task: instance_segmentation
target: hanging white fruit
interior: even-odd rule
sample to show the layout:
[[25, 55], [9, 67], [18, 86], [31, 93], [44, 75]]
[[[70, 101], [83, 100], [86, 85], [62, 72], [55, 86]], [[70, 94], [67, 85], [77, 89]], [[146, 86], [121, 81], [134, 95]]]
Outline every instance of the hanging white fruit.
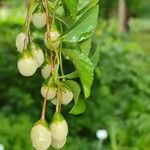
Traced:
[[44, 56], [43, 52], [40, 47], [36, 44], [32, 42], [30, 45], [30, 49], [32, 50], [33, 57], [37, 60], [38, 64], [38, 68], [39, 67], [44, 63]]
[[44, 84], [41, 89], [41, 95], [45, 98], [46, 96], [47, 100], [51, 100], [52, 99], [56, 96], [57, 88], [54, 86], [46, 84]]
[[48, 42], [47, 31], [45, 34], [44, 42], [47, 48], [50, 48], [50, 46], [54, 49], [55, 49], [59, 48], [60, 44], [60, 40], [56, 41], [60, 36], [60, 34], [58, 30], [54, 29], [50, 31], [49, 40]]
[[42, 67], [41, 69], [41, 73], [43, 78], [46, 79], [50, 76], [51, 72], [51, 67], [50, 62], [46, 62]]
[[17, 51], [21, 52], [25, 49], [26, 49], [27, 46], [29, 42], [28, 35], [26, 33], [22, 32], [18, 34], [16, 38], [16, 43]]
[[62, 104], [66, 105], [70, 103], [73, 98], [73, 93], [69, 90], [66, 88], [62, 93]]
[[57, 149], [61, 149], [66, 143], [67, 138], [65, 138], [59, 141], [54, 139], [53, 137], [52, 142], [51, 144], [53, 148]]
[[34, 12], [32, 16], [32, 22], [35, 27], [39, 29], [44, 27], [46, 24], [46, 15], [44, 7], [41, 1], [39, 1], [39, 3]]
[[[63, 87], [63, 89], [61, 91], [61, 95], [60, 100], [62, 104], [66, 105], [70, 103], [73, 99], [73, 93], [69, 90], [67, 88]], [[51, 102], [52, 102], [55, 106], [57, 102], [57, 98], [54, 98]]]
[[35, 27], [39, 29], [44, 27], [46, 23], [46, 14], [44, 13], [40, 13], [36, 12], [38, 13], [34, 13], [32, 17], [32, 22]]
[[30, 136], [33, 146], [33, 148], [34, 146], [36, 150], [46, 150], [50, 147], [52, 139], [51, 132], [49, 128], [48, 129], [47, 125], [44, 125], [47, 123], [40, 123], [40, 120], [38, 124], [37, 122], [33, 128], [32, 128]]
[[32, 76], [36, 71], [38, 67], [38, 63], [35, 59], [32, 54], [29, 50], [25, 50], [22, 54], [18, 61], [18, 62], [17, 66], [18, 64], [18, 69], [21, 75], [22, 74], [24, 76]]
[[62, 115], [61, 113], [56, 112], [53, 117], [53, 120], [50, 126], [51, 131], [52, 135], [52, 136], [55, 140], [60, 141], [66, 138], [68, 133], [68, 125], [66, 121]]

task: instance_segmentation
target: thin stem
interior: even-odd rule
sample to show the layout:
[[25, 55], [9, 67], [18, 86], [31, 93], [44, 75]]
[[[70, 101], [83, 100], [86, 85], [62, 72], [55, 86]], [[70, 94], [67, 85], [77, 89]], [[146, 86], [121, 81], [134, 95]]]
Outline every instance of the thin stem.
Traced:
[[63, 23], [65, 26], [69, 28], [69, 26], [64, 20], [57, 16], [55, 18]]
[[[47, 33], [47, 40], [50, 47], [49, 41], [50, 35], [50, 29], [49, 16], [48, 4], [48, 0], [45, 0], [45, 4], [46, 14], [46, 19]], [[52, 72], [54, 72], [54, 66], [53, 57], [53, 53], [51, 49], [50, 50], [50, 60]]]
[[54, 72], [54, 67], [55, 69], [53, 57], [53, 52], [54, 51], [50, 50], [50, 56], [51, 68], [53, 74]]
[[61, 0], [57, 0], [55, 1], [55, 5], [54, 9], [56, 9], [58, 4], [59, 4], [59, 1]]
[[61, 101], [62, 93], [60, 89], [60, 86], [58, 89], [56, 103], [56, 112], [60, 112], [61, 110], [61, 106], [62, 102]]
[[62, 76], [57, 77], [60, 79], [62, 79], [68, 77], [65, 75]]
[[46, 14], [46, 18], [47, 32], [47, 38], [49, 38], [50, 33], [50, 29], [49, 18], [48, 5], [48, 0], [45, 0], [45, 4]]
[[[56, 53], [56, 58], [57, 66], [56, 71], [58, 72], [59, 71], [60, 63], [59, 54], [59, 50], [57, 50]], [[58, 79], [59, 81], [59, 78]]]
[[48, 88], [46, 92], [46, 94], [44, 98], [42, 110], [41, 117], [42, 120], [45, 120], [45, 116], [46, 108], [47, 98], [49, 91], [50, 88]]
[[57, 64], [60, 65], [59, 54], [58, 55], [59, 51], [56, 51]]
[[46, 102], [48, 101], [44, 99], [43, 104], [41, 116], [42, 121], [43, 120], [45, 120], [45, 116], [46, 108]]
[[[56, 100], [56, 112], [59, 112], [59, 106], [58, 97]], [[57, 95], [58, 95], [58, 94], [57, 93]]]
[[[64, 75], [64, 73], [62, 61], [62, 55], [60, 50], [60, 57], [59, 55], [60, 61], [60, 66], [62, 78]], [[64, 81], [64, 78], [63, 79]]]
[[[60, 64], [61, 76], [64, 76], [63, 66], [62, 59], [62, 45], [61, 43], [59, 54]], [[63, 32], [62, 24], [60, 22], [61, 35]], [[64, 81], [64, 78], [63, 79]]]
[[[30, 35], [30, 25], [32, 14], [32, 0], [28, 0], [27, 5], [27, 14], [25, 23], [26, 29], [26, 37], [27, 39]], [[30, 37], [29, 40], [31, 40]]]

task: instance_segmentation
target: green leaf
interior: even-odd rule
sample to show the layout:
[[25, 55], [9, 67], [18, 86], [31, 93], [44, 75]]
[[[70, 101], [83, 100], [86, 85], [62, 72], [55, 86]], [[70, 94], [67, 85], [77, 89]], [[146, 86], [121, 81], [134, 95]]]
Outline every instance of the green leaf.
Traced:
[[65, 12], [67, 16], [71, 16], [74, 20], [76, 18], [77, 8], [77, 0], [62, 0], [63, 5]]
[[60, 37], [63, 41], [70, 42], [77, 42], [82, 41], [90, 37], [94, 32], [97, 24], [98, 12], [99, 9], [98, 6], [95, 6], [95, 7], [87, 11], [73, 26]]
[[72, 61], [78, 72], [79, 76], [80, 79], [83, 87], [85, 98], [89, 97], [90, 95], [90, 91], [92, 84], [93, 80], [93, 76], [94, 68], [92, 63], [90, 59], [83, 53], [79, 51], [71, 49], [63, 49], [63, 50], [68, 57], [69, 55], [69, 57]]
[[72, 92], [74, 96], [75, 106], [77, 104], [81, 90], [81, 89], [78, 83], [72, 80], [67, 80], [63, 81], [63, 84], [67, 86]]
[[77, 103], [71, 110], [69, 113], [72, 114], [76, 115], [80, 114], [84, 112], [86, 107], [85, 102], [85, 100], [83, 99], [79, 99]]
[[90, 9], [96, 6], [99, 1], [100, 0], [91, 0], [91, 2], [89, 4], [79, 11], [78, 11], [77, 15], [80, 15], [84, 13]]
[[83, 41], [79, 43], [79, 46], [82, 52], [88, 55], [91, 48], [91, 38], [88, 39]]
[[96, 50], [91, 59], [93, 64], [94, 68], [96, 67], [99, 61], [100, 55], [100, 48], [98, 44]]

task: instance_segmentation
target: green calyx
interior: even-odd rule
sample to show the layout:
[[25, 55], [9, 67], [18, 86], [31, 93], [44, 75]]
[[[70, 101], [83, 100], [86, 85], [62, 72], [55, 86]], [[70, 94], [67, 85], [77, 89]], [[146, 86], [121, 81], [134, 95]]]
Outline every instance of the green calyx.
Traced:
[[41, 125], [47, 128], [49, 128], [48, 124], [45, 120], [41, 119], [40, 120], [36, 122], [34, 126]]
[[28, 27], [24, 24], [21, 30], [22, 33], [26, 33], [27, 28]]
[[42, 66], [41, 67], [42, 70], [45, 66], [50, 66], [50, 61], [45, 59], [45, 60]]
[[58, 27], [56, 22], [54, 21], [51, 25], [50, 31], [52, 32], [56, 31], [59, 32]]
[[55, 112], [53, 116], [52, 123], [57, 123], [61, 122], [65, 120], [62, 114], [58, 112]]
[[37, 13], [40, 15], [42, 15], [45, 11], [45, 9], [43, 5], [42, 1], [39, 1], [37, 7], [35, 9], [34, 14]]
[[33, 50], [34, 51], [38, 51], [40, 48], [36, 43], [32, 42], [29, 44], [29, 49]]
[[50, 67], [50, 62], [47, 52], [46, 52], [44, 57], [45, 59], [43, 65], [41, 66], [42, 70], [45, 66], [49, 65]]
[[66, 93], [67, 90], [71, 91], [69, 87], [62, 83], [60, 87], [60, 90], [65, 93]]
[[44, 83], [43, 86], [48, 86], [49, 87], [56, 88], [57, 87], [55, 83], [54, 77], [51, 76], [47, 78]]
[[33, 55], [31, 50], [29, 49], [24, 49], [26, 50], [22, 50], [24, 51], [20, 54], [19, 59], [23, 59], [30, 58], [32, 57], [33, 59]]

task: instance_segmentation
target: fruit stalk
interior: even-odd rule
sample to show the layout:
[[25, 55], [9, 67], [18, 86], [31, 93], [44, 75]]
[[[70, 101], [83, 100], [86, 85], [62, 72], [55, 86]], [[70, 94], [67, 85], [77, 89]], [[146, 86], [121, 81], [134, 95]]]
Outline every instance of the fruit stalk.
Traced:
[[57, 96], [56, 103], [56, 112], [60, 112], [61, 110], [61, 102], [62, 104], [61, 100], [62, 94], [60, 90], [60, 88], [58, 88]]
[[[32, 14], [32, 4], [33, 0], [28, 0], [27, 3], [27, 14], [25, 24], [26, 32], [26, 36], [25, 41], [29, 36], [29, 40], [31, 40], [30, 35], [30, 25]], [[23, 48], [26, 49], [26, 47]], [[24, 43], [24, 45], [25, 45], [25, 44]]]
[[45, 115], [46, 109], [47, 97], [49, 90], [49, 89], [48, 87], [46, 94], [46, 96], [44, 98], [42, 110], [41, 117], [42, 120], [45, 120]]
[[[59, 54], [60, 56], [59, 55], [60, 63], [61, 75], [62, 76], [64, 76], [63, 65], [62, 60], [62, 55], [61, 50]], [[62, 79], [64, 82], [65, 78], [63, 77]]]
[[[46, 19], [47, 33], [47, 40], [49, 44], [49, 40], [50, 36], [49, 38], [50, 34], [50, 30], [49, 17], [48, 3], [48, 0], [45, 0], [45, 4], [46, 14]], [[53, 55], [53, 53], [51, 49], [50, 50], [50, 60], [52, 72], [53, 74], [54, 68]]]

